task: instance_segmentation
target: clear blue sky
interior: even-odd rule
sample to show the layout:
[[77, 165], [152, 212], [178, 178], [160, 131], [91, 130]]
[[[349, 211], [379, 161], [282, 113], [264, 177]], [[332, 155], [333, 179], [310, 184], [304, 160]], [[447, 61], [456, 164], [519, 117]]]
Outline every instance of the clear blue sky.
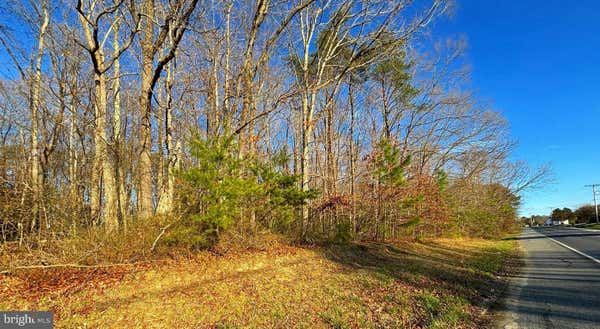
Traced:
[[496, 109], [503, 113], [510, 123], [512, 136], [519, 142], [514, 155], [515, 159], [523, 159], [534, 165], [551, 163], [554, 173], [554, 183], [537, 191], [527, 193], [523, 196], [522, 215], [547, 214], [555, 207], [576, 207], [584, 203], [592, 203], [592, 193], [584, 184], [600, 183], [600, 150], [598, 146], [600, 121], [600, 0], [561, 1], [555, 0], [458, 0], [454, 16], [437, 23], [434, 32], [449, 36], [463, 35], [469, 41], [468, 60], [472, 65], [472, 85], [481, 96], [492, 101]]

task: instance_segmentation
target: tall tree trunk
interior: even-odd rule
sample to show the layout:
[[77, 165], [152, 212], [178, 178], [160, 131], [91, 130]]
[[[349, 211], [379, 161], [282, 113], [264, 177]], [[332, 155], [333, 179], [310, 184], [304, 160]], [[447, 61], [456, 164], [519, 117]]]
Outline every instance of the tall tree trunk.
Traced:
[[336, 194], [335, 179], [335, 171], [336, 163], [334, 158], [333, 149], [333, 132], [335, 124], [334, 121], [334, 106], [333, 101], [329, 99], [335, 97], [327, 91], [326, 93], [327, 101], [326, 99], [325, 128], [325, 158], [326, 156], [325, 165], [325, 170], [326, 192], [328, 196], [332, 196]]
[[[248, 39], [244, 56], [244, 61], [241, 76], [241, 96], [242, 100], [241, 125], [246, 125], [255, 113], [254, 94], [254, 71], [252, 67], [253, 52], [257, 37], [258, 32], [268, 12], [270, 0], [257, 0], [254, 17]], [[253, 124], [249, 124], [243, 130], [240, 135], [239, 142], [240, 156], [253, 149], [252, 144], [252, 138]]]
[[114, 158], [110, 153], [113, 149], [107, 133], [108, 99], [107, 80], [106, 76], [107, 64], [103, 49], [98, 43], [98, 25], [90, 25], [90, 19], [85, 14], [80, 1], [77, 7], [80, 22], [83, 28], [87, 45], [86, 49], [90, 55], [94, 71], [94, 100], [95, 118], [94, 141], [94, 159], [91, 177], [90, 198], [92, 219], [96, 225], [103, 220], [108, 232], [117, 229], [119, 225], [119, 219], [118, 194]]
[[173, 146], [172, 125], [172, 89], [174, 82], [174, 72], [171, 64], [168, 64], [166, 69], [167, 75], [165, 80], [166, 102], [164, 120], [164, 141], [166, 148], [167, 165], [166, 172], [166, 177], [162, 183], [161, 181], [161, 191], [159, 200], [156, 210], [157, 214], [167, 214], [171, 212], [173, 208], [174, 190], [174, 172], [178, 164], [179, 142], [176, 150]]
[[[91, 177], [90, 186], [90, 204], [91, 218], [94, 225], [100, 225], [101, 207], [101, 182], [103, 166], [102, 159], [100, 156], [95, 155], [93, 160]], [[99, 143], [100, 137], [96, 134], [97, 129], [95, 129], [94, 138], [95, 143]], [[98, 147], [95, 147], [96, 155], [98, 151]], [[96, 117], [99, 111], [95, 110]]]
[[49, 23], [49, 15], [45, 2], [42, 11], [42, 23], [40, 27], [40, 32], [38, 38], [38, 47], [35, 59], [35, 65], [30, 93], [31, 147], [31, 182], [33, 198], [32, 218], [31, 219], [30, 228], [32, 232], [39, 223], [39, 219], [43, 190], [43, 178], [41, 170], [41, 162], [39, 140], [39, 135], [38, 116], [40, 105], [41, 73], [42, 60], [45, 44], [45, 37]]
[[213, 100], [211, 108], [212, 116], [211, 125], [211, 129], [209, 133], [213, 136], [218, 136], [219, 134], [220, 125], [221, 125], [219, 112], [220, 106], [219, 84], [218, 71], [218, 57], [219, 51], [215, 46], [215, 50], [213, 56], [212, 74], [211, 78], [212, 84], [212, 100]]
[[[140, 183], [139, 194], [139, 216], [144, 219], [153, 215], [154, 207], [151, 151], [152, 143], [151, 136], [152, 97], [154, 87], [165, 67], [175, 57], [177, 48], [187, 28], [190, 18], [196, 7], [198, 0], [184, 1], [169, 1], [170, 6], [165, 23], [160, 26], [155, 36], [156, 19], [154, 0], [144, 0], [142, 4], [141, 13], [143, 23], [141, 40], [142, 60], [140, 107], [142, 113], [140, 128], [140, 159], [138, 170]], [[161, 48], [165, 48], [165, 55], [157, 59], [155, 67], [155, 57]]]
[[231, 42], [230, 23], [232, 2], [229, 2], [226, 8], [226, 25], [225, 40], [226, 44], [225, 51], [224, 83], [223, 109], [222, 111], [223, 119], [222, 117], [223, 125], [224, 135], [229, 136], [231, 128], [231, 115], [229, 107], [230, 95], [230, 68], [231, 46]]
[[163, 93], [159, 92], [155, 96], [158, 105], [156, 108], [156, 122], [157, 126], [156, 133], [157, 137], [156, 140], [156, 144], [158, 147], [156, 155], [157, 168], [156, 173], [156, 188], [155, 193], [157, 202], [156, 203], [157, 209], [159, 205], [165, 189], [167, 174], [165, 173], [168, 159], [168, 149], [166, 156], [164, 151], [165, 143], [165, 127], [166, 123], [165, 116], [167, 112], [164, 105]]
[[383, 110], [384, 132], [384, 137], [385, 137], [387, 141], [391, 142], [391, 130], [390, 121], [389, 114], [390, 116], [390, 111], [387, 93], [386, 90], [386, 81], [385, 74], [381, 79], [381, 88], [382, 94]]
[[[308, 97], [308, 92], [305, 92], [302, 98], [301, 138], [300, 172], [301, 182], [301, 187], [304, 192], [309, 190], [308, 158], [309, 154], [309, 150], [308, 146], [310, 133], [310, 127], [307, 123], [307, 119], [309, 110]], [[308, 222], [309, 212], [308, 205], [304, 204], [302, 207], [302, 234], [305, 235], [308, 228]]]
[[79, 200], [78, 193], [78, 176], [77, 172], [78, 168], [78, 156], [76, 148], [75, 134], [76, 130], [76, 106], [72, 100], [70, 107], [69, 138], [68, 142], [69, 148], [68, 147], [69, 175], [69, 195], [72, 202]]
[[102, 164], [102, 171], [101, 169], [104, 203], [103, 211], [104, 215], [104, 223], [108, 231], [114, 230], [119, 227], [118, 198], [117, 186], [115, 178], [115, 168], [113, 160], [109, 153], [111, 146], [108, 141], [106, 121], [107, 121], [107, 84], [105, 75], [96, 73], [94, 79], [96, 87], [95, 91], [96, 111], [97, 115], [96, 119], [95, 140], [95, 157], [98, 162]]
[[[302, 116], [301, 157], [300, 161], [301, 177], [301, 186], [303, 191], [305, 192], [309, 191], [309, 156], [311, 149], [311, 137], [313, 133], [314, 125], [313, 120], [315, 104], [316, 104], [316, 92], [312, 91], [305, 91], [305, 92], [302, 98]], [[308, 204], [304, 204], [302, 207], [302, 216], [303, 228], [308, 229], [309, 213]], [[306, 230], [302, 233], [305, 234]]]
[[353, 227], [353, 233], [356, 234], [357, 232], [356, 217], [356, 199], [355, 188], [356, 166], [354, 138], [355, 120], [354, 97], [353, 92], [352, 85], [350, 82], [348, 85], [348, 97], [350, 109], [350, 120], [349, 143], [349, 154], [350, 176], [350, 191], [352, 208], [351, 213], [351, 220]]
[[125, 202], [123, 190], [124, 190], [123, 167], [123, 144], [121, 126], [121, 122], [120, 73], [120, 59], [117, 57], [120, 50], [119, 39], [119, 29], [117, 24], [114, 29], [113, 48], [114, 58], [115, 58], [113, 66], [114, 71], [113, 86], [112, 84], [114, 94], [113, 103], [112, 132], [113, 130], [112, 145], [114, 157], [114, 172], [117, 201], [117, 214], [119, 222], [123, 221], [124, 208]]
[[154, 22], [151, 20], [155, 17], [154, 12], [154, 0], [145, 0], [142, 5], [142, 12], [144, 16], [144, 22], [142, 30], [141, 47], [142, 55], [141, 90], [140, 101], [139, 99], [141, 113], [140, 138], [140, 159], [138, 168], [138, 172], [140, 184], [139, 193], [139, 216], [142, 218], [148, 218], [152, 216], [153, 212], [153, 190], [152, 169], [151, 152], [152, 142], [151, 138], [152, 94], [152, 83], [154, 59], [156, 51], [154, 44]]

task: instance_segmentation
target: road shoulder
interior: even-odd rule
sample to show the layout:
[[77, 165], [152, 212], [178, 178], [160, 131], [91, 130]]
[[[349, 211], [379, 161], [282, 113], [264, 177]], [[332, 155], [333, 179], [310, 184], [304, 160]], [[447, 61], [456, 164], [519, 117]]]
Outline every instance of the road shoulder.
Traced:
[[522, 289], [527, 285], [527, 277], [522, 274], [527, 265], [527, 251], [520, 242], [517, 245], [513, 258], [506, 264], [504, 273], [502, 273], [502, 279], [504, 283], [503, 291], [501, 292], [497, 302], [492, 306], [491, 310], [494, 319], [492, 327], [502, 329], [515, 329], [519, 328], [518, 322], [518, 315], [515, 309], [521, 294]]

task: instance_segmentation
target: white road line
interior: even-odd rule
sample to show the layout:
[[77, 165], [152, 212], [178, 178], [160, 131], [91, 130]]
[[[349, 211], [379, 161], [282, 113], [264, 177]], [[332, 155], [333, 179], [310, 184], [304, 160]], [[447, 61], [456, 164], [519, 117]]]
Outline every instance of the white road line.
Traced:
[[543, 233], [539, 232], [537, 232], [543, 235], [547, 238], [564, 247], [574, 252], [591, 260], [599, 264], [600, 264], [600, 260], [597, 259], [587, 254], [576, 249], [565, 244], [550, 237]]

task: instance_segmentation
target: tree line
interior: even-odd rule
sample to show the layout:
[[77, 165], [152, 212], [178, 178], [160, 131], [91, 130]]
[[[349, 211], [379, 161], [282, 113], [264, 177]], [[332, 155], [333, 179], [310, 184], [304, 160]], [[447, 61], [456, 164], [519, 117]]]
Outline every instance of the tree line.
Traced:
[[555, 208], [550, 215], [543, 216], [541, 215], [533, 215], [529, 217], [522, 217], [521, 220], [524, 224], [531, 225], [545, 225], [548, 220], [550, 219], [563, 222], [567, 220], [569, 224], [589, 224], [597, 222], [596, 209], [593, 205], [585, 204], [574, 210], [568, 207], [560, 208]]
[[158, 216], [166, 219], [157, 233], [166, 244], [184, 242], [194, 246], [210, 246], [228, 229], [248, 235], [264, 230], [288, 234], [304, 240], [392, 239], [449, 233], [493, 237], [514, 227], [520, 192], [543, 181], [548, 168], [534, 169], [508, 158], [514, 146], [505, 119], [469, 89], [464, 40], [432, 40], [430, 27], [452, 7], [448, 1], [330, 0], [247, 1], [159, 0], [8, 1], [1, 9], [0, 48], [5, 67], [0, 83], [0, 221], [3, 241], [29, 242], [65, 238], [83, 229], [117, 234]]

